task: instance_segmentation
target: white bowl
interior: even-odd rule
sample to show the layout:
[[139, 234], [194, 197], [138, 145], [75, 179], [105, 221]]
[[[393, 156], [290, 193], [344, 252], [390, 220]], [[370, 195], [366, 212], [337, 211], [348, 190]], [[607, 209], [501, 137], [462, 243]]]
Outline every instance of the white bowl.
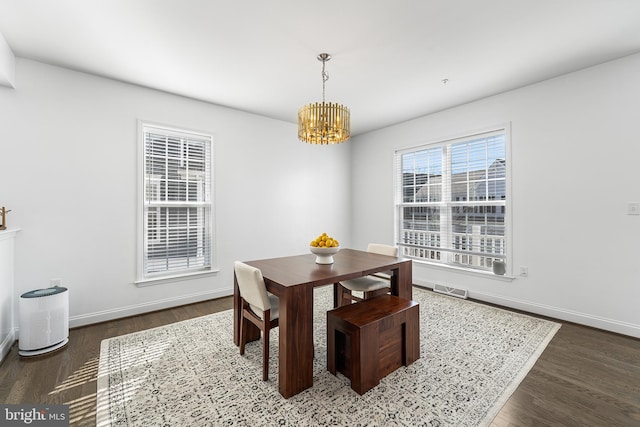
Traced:
[[310, 246], [310, 251], [316, 255], [316, 264], [334, 264], [333, 255], [336, 254], [340, 249], [340, 247], [318, 247]]

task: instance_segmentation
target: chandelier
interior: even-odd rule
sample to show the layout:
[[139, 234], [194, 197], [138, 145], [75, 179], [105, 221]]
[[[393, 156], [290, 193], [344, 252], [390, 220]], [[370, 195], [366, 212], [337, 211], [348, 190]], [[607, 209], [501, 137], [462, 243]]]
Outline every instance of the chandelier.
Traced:
[[314, 144], [336, 144], [341, 143], [349, 139], [350, 135], [350, 112], [348, 108], [342, 105], [335, 103], [325, 103], [325, 84], [329, 77], [325, 70], [325, 63], [332, 58], [328, 53], [322, 53], [317, 56], [318, 60], [322, 62], [322, 70], [323, 92], [322, 103], [314, 103], [308, 104], [300, 108], [298, 112], [298, 137], [301, 141]]

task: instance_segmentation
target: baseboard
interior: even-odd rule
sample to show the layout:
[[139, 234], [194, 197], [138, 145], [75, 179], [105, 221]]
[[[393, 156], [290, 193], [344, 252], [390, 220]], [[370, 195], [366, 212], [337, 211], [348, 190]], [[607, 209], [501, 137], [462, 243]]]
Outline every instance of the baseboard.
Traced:
[[69, 321], [70, 327], [77, 327], [116, 319], [150, 312], [212, 299], [233, 295], [233, 288], [229, 288], [212, 291], [208, 291], [170, 298], [139, 304], [75, 316], [70, 316]]
[[2, 362], [11, 349], [15, 342], [17, 338], [17, 332], [15, 329], [10, 331], [0, 345], [0, 364]]
[[[613, 319], [596, 316], [589, 314], [522, 300], [504, 297], [492, 294], [473, 291], [468, 291], [468, 297], [474, 299], [499, 305], [505, 307], [520, 310], [553, 318], [596, 328], [633, 337], [640, 338], [640, 325], [623, 322]], [[428, 282], [419, 280], [414, 283], [425, 288], [433, 289], [434, 285]]]

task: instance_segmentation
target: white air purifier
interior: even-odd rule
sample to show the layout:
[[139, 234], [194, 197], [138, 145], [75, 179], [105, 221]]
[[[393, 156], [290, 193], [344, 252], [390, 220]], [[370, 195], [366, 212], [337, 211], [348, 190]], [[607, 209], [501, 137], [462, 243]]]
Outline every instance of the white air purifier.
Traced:
[[68, 297], [69, 293], [66, 287], [54, 287], [30, 291], [21, 295], [19, 307], [19, 356], [38, 356], [58, 349], [68, 344], [69, 328], [69, 302]]

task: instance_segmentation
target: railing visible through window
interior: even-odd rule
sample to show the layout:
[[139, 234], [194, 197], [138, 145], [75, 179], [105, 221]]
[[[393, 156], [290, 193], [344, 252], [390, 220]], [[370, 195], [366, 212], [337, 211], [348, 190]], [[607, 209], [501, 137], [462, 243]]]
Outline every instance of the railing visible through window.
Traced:
[[396, 174], [397, 241], [403, 256], [429, 262], [445, 264], [471, 269], [490, 270], [495, 260], [506, 260], [508, 236], [507, 229], [509, 200], [508, 195], [507, 151], [508, 133], [506, 127], [500, 129], [396, 152]]

